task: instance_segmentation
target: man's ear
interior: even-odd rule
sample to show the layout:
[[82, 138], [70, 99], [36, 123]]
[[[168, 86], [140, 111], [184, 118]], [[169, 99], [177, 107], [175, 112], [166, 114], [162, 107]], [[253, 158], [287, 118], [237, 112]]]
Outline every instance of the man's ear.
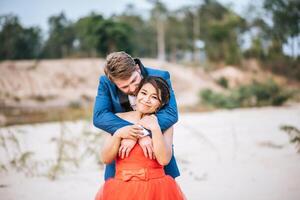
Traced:
[[141, 70], [138, 64], [137, 65], [136, 63], [135, 68], [139, 73], [141, 73]]

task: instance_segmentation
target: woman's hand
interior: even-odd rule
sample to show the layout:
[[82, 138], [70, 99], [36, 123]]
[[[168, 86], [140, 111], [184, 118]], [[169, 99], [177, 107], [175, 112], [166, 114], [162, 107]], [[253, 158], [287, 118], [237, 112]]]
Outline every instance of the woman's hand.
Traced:
[[123, 139], [122, 138], [121, 143], [118, 153], [119, 157], [123, 158], [122, 159], [129, 156], [129, 154], [132, 149], [135, 145], [137, 141], [136, 140], [126, 139], [127, 138]]
[[160, 131], [160, 127], [158, 123], [157, 117], [153, 114], [152, 115], [148, 115], [143, 117], [138, 123], [140, 125], [147, 129], [152, 131], [155, 130], [159, 129]]
[[143, 134], [142, 130], [143, 130], [140, 126], [136, 125], [127, 125], [129, 126], [125, 126], [117, 130], [115, 133], [117, 136], [123, 139], [125, 138], [130, 139], [136, 140], [140, 137], [144, 135]]

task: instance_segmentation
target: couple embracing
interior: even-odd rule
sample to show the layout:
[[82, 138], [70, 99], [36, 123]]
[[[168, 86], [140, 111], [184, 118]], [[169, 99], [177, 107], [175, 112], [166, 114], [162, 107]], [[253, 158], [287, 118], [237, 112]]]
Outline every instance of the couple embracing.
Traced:
[[101, 155], [102, 161], [106, 164], [105, 173], [105, 182], [96, 195], [96, 200], [126, 200], [135, 199], [152, 200], [156, 199], [169, 200], [180, 200], [185, 198], [175, 180], [179, 173], [173, 151], [173, 125], [178, 121], [178, 112], [174, 93], [171, 87], [170, 76], [168, 72], [144, 67], [139, 59], [134, 59], [125, 52], [115, 52], [108, 55], [106, 59], [106, 63], [104, 68], [105, 76], [101, 76], [94, 108], [94, 114], [93, 121], [95, 126], [107, 132], [104, 146], [101, 151]]

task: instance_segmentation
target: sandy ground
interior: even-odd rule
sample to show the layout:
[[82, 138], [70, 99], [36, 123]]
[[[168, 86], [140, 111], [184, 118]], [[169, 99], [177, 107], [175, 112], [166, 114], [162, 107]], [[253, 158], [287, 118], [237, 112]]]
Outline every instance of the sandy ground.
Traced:
[[[182, 174], [177, 180], [188, 199], [193, 200], [203, 199], [208, 200], [222, 199], [241, 200], [258, 200], [296, 200], [300, 199], [300, 155], [296, 153], [295, 145], [289, 143], [289, 136], [278, 128], [284, 124], [300, 126], [300, 106], [277, 108], [272, 107], [249, 109], [239, 109], [231, 111], [223, 110], [207, 113], [188, 113], [180, 114], [180, 119], [175, 128], [175, 136], [174, 141], [176, 157]], [[38, 168], [39, 173], [33, 176], [29, 176], [12, 169], [0, 173], [0, 199], [7, 200], [34, 200], [41, 199], [82, 200], [93, 199], [96, 192], [103, 182], [103, 170], [99, 169], [93, 159], [86, 159], [78, 169], [69, 169], [55, 181], [51, 181], [46, 177], [38, 175], [42, 173], [46, 165]], [[50, 138], [58, 136], [60, 131], [60, 125], [56, 123], [49, 123], [45, 124], [18, 126], [0, 129], [2, 136], [7, 136], [9, 131], [23, 130], [15, 134], [20, 141], [21, 149], [35, 152], [34, 159], [39, 160], [53, 159], [55, 155], [55, 145], [49, 142]], [[67, 122], [67, 127], [74, 136], [80, 134], [84, 123], [80, 122]], [[8, 153], [0, 149], [1, 162], [5, 164], [14, 153]]]

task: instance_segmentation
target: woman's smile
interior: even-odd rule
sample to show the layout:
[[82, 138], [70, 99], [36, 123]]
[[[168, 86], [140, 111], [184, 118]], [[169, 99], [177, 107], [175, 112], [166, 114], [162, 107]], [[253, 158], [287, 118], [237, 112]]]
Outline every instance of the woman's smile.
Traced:
[[140, 90], [137, 96], [136, 103], [137, 101], [137, 110], [142, 112], [145, 113], [153, 113], [157, 110], [160, 105], [159, 94], [158, 94], [156, 89], [154, 88], [152, 84], [148, 83], [144, 85], [143, 86]]

